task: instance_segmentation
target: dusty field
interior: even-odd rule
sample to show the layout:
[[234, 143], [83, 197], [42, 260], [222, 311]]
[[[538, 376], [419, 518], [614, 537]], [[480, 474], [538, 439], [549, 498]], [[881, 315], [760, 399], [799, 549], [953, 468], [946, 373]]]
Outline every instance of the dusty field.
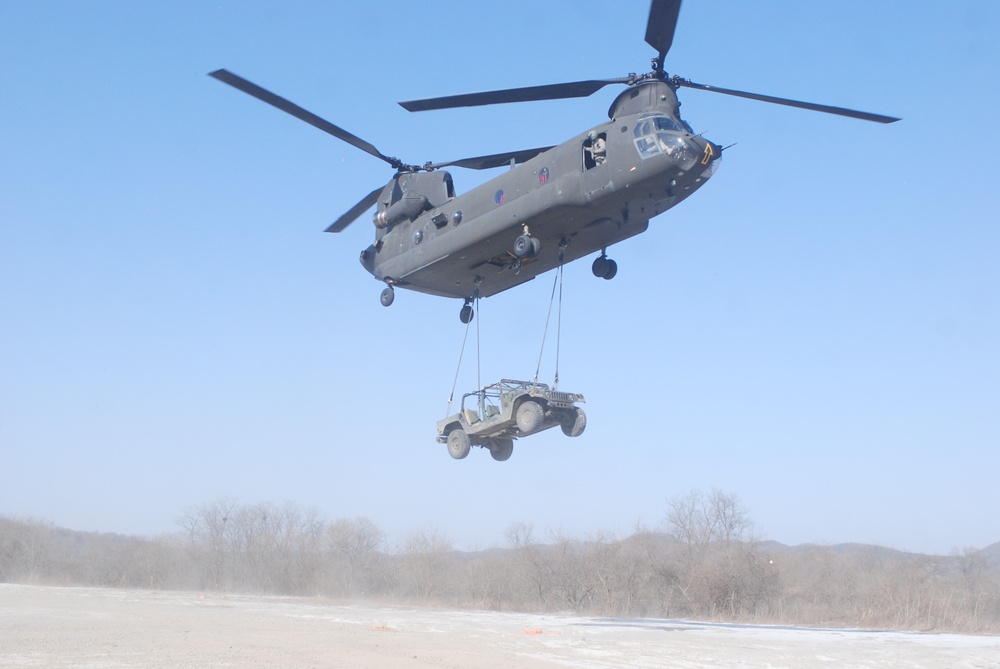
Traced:
[[153, 667], [425, 668], [432, 667], [520, 668], [577, 667], [592, 669], [631, 667], [930, 667], [971, 668], [1000, 667], [1000, 638], [993, 637], [731, 626], [672, 620], [622, 620], [598, 618], [335, 605], [307, 599], [149, 591], [0, 585], [0, 667], [88, 668]]

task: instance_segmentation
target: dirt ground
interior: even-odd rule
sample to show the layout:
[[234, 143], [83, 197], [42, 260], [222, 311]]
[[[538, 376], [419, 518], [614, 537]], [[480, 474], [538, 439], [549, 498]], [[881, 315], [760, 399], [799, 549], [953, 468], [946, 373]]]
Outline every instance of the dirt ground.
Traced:
[[108, 669], [125, 667], [188, 668], [218, 667], [347, 668], [508, 668], [529, 669], [559, 667], [603, 668], [774, 667], [897, 667], [1000, 668], [1000, 637], [720, 625], [678, 620], [601, 618], [486, 612], [470, 612], [332, 604], [314, 599], [85, 588], [0, 585], [0, 667], [23, 667]]

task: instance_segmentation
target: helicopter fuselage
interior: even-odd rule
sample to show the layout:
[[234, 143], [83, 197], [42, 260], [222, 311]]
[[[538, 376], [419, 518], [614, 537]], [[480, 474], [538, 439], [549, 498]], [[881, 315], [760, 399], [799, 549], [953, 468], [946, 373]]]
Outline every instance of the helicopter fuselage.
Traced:
[[[388, 184], [367, 194], [326, 229], [338, 234], [374, 205], [375, 242], [361, 252], [361, 264], [385, 286], [379, 299], [385, 307], [393, 303], [395, 287], [466, 300], [459, 317], [468, 324], [474, 316], [470, 301], [504, 291], [568, 262], [600, 250], [591, 271], [607, 280], [617, 275], [617, 263], [606, 256], [606, 247], [646, 231], [651, 219], [686, 199], [717, 171], [723, 148], [697, 135], [680, 117], [676, 91], [683, 87], [885, 124], [901, 120], [897, 117], [699, 83], [664, 71], [665, 59], [673, 41], [682, 0], [651, 0], [644, 41], [657, 52], [648, 73], [615, 78], [583, 80], [401, 101], [400, 106], [411, 112], [523, 102], [587, 97], [609, 85], [625, 85], [609, 109], [609, 121], [554, 147], [528, 149], [416, 166], [382, 153], [371, 143], [284, 98], [223, 68], [208, 75], [264, 102], [390, 165], [396, 172]], [[511, 170], [462, 195], [456, 194], [450, 174], [439, 168], [490, 169], [508, 164]]]
[[[460, 196], [454, 196], [450, 174], [439, 172], [397, 174], [381, 193], [375, 218], [376, 241], [361, 253], [361, 264], [377, 279], [390, 285], [435, 295], [460, 298], [487, 297], [514, 287], [560, 265], [597, 252], [646, 230], [650, 219], [673, 207], [701, 187], [716, 170], [722, 148], [697, 135], [679, 118], [673, 89], [664, 82], [651, 82], [628, 89], [611, 105], [610, 120], [540, 154]], [[525, 234], [541, 242], [537, 252], [519, 256], [514, 251], [515, 240]]]

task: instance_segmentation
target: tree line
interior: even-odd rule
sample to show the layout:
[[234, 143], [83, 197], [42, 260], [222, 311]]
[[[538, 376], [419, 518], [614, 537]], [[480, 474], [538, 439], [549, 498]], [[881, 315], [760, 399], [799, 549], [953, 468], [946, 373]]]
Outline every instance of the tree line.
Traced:
[[475, 552], [457, 551], [448, 537], [433, 528], [418, 529], [394, 544], [370, 518], [326, 519], [320, 512], [291, 504], [245, 504], [226, 498], [189, 508], [177, 519], [179, 533], [153, 538], [70, 531], [43, 521], [0, 516], [0, 582], [196, 590], [326, 597], [334, 599], [532, 612], [564, 612], [612, 616], [690, 618], [787, 624], [1000, 633], [1000, 543], [983, 550], [968, 549], [948, 556], [915, 555], [872, 546], [787, 546], [758, 540], [747, 512], [736, 496], [712, 489], [708, 494], [696, 491], [670, 500], [664, 523], [657, 531], [640, 528], [625, 536], [605, 531], [583, 539], [552, 533], [540, 538], [531, 524], [515, 522], [506, 528], [504, 544]]

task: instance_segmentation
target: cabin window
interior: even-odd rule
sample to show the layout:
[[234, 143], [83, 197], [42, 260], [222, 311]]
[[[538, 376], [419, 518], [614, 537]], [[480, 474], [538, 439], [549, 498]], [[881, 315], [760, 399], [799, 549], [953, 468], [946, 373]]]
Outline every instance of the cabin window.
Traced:
[[589, 133], [583, 144], [584, 169], [588, 170], [604, 163], [607, 157], [607, 148], [606, 133]]

